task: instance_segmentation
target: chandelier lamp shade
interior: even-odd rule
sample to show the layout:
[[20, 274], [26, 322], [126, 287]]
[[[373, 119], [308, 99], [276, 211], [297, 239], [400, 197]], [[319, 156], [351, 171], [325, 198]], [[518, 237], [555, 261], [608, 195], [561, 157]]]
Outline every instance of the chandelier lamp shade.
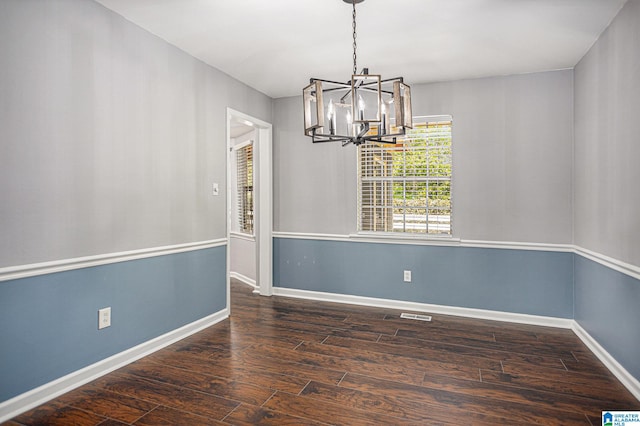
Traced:
[[315, 78], [310, 78], [310, 84], [303, 89], [304, 127], [305, 135], [311, 137], [314, 143], [325, 142], [342, 142], [343, 146], [352, 143], [356, 146], [369, 141], [383, 143], [396, 143], [396, 139], [404, 135], [407, 129], [412, 128], [411, 94], [409, 86], [403, 82], [403, 77], [382, 79], [380, 75], [370, 74], [367, 67], [357, 74], [356, 13], [356, 4], [365, 0], [342, 0], [353, 5], [353, 73], [350, 80], [345, 83]]

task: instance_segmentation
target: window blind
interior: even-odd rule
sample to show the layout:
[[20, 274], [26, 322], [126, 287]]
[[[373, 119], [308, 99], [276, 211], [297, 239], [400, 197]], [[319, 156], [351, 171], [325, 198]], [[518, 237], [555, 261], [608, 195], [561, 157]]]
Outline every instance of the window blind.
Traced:
[[450, 117], [437, 117], [437, 121], [427, 118], [422, 123], [414, 124], [414, 129], [409, 130], [406, 136], [396, 144], [367, 143], [360, 146], [358, 150], [358, 230], [363, 231], [451, 235], [451, 183], [452, 163], [451, 134], [452, 122]]
[[236, 150], [237, 172], [237, 210], [238, 228], [240, 232], [244, 233], [253, 234], [254, 219], [253, 204], [253, 144], [251, 143]]

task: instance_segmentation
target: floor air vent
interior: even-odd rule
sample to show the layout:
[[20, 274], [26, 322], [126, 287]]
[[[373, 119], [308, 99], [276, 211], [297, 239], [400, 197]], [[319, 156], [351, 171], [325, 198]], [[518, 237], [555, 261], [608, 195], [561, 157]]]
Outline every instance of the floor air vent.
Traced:
[[406, 319], [410, 319], [424, 321], [431, 321], [432, 317], [427, 315], [423, 315], [407, 313], [402, 313], [399, 317]]

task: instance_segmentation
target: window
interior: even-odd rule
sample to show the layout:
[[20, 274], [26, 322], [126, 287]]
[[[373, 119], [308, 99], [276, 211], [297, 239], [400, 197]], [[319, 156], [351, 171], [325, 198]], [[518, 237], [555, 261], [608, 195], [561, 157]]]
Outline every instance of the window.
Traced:
[[236, 199], [237, 205], [236, 207], [239, 232], [253, 234], [254, 225], [253, 204], [253, 146], [252, 142], [236, 149], [237, 173], [237, 194]]
[[451, 187], [452, 153], [451, 136], [452, 122], [450, 116], [414, 118], [414, 128], [409, 130], [404, 138], [396, 144], [369, 143], [358, 146], [358, 230], [364, 232], [384, 232], [439, 235], [451, 235]]

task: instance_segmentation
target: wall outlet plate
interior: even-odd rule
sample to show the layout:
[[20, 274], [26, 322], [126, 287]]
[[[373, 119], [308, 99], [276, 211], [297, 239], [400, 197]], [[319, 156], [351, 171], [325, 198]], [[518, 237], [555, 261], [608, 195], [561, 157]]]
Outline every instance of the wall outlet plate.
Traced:
[[102, 329], [110, 326], [111, 324], [111, 307], [107, 307], [105, 308], [99, 309], [98, 314], [98, 329]]
[[404, 270], [404, 274], [403, 279], [404, 277], [404, 282], [410, 282], [412, 281], [411, 270]]

